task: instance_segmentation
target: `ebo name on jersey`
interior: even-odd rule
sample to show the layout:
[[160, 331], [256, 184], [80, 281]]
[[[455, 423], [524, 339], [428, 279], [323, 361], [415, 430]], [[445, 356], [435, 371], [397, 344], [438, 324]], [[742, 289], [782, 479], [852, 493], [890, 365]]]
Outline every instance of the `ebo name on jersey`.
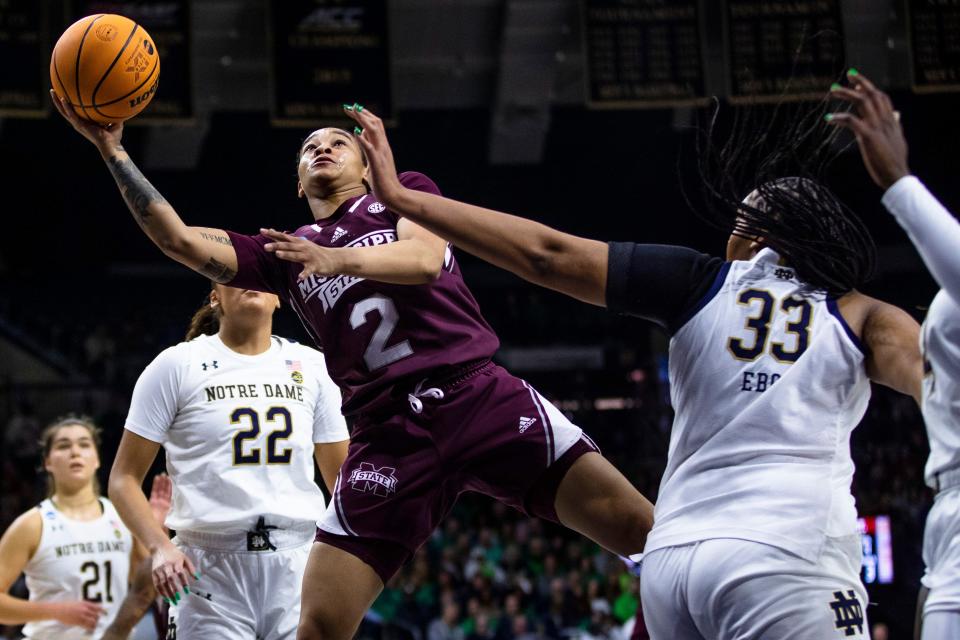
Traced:
[[773, 373], [745, 371], [742, 376], [740, 391], [755, 392], [761, 393], [772, 387], [774, 383], [782, 377], [779, 373]]
[[104, 540], [93, 542], [82, 542], [55, 546], [55, 554], [56, 558], [64, 557], [83, 554], [89, 554], [113, 552], [127, 552], [126, 546], [123, 540]]
[[205, 387], [206, 402], [226, 399], [251, 398], [271, 398], [292, 400], [303, 402], [303, 388], [300, 384], [286, 385], [267, 383], [261, 383], [263, 394], [258, 393], [257, 384], [233, 384]]

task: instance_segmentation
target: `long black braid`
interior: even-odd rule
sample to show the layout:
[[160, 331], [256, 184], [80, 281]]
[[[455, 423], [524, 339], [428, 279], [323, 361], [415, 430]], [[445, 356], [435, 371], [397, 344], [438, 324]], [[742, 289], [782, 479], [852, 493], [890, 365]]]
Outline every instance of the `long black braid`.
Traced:
[[[701, 197], [697, 203], [688, 200], [698, 215], [714, 226], [747, 238], [762, 238], [761, 243], [775, 250], [803, 281], [834, 296], [842, 295], [862, 285], [873, 273], [876, 249], [867, 227], [823, 182], [825, 170], [844, 148], [838, 141], [840, 129], [826, 124], [824, 115], [837, 107], [825, 99], [816, 105], [782, 102], [774, 106], [748, 105], [735, 110], [727, 137], [719, 143], [721, 107], [717, 101], [709, 112], [707, 125], [697, 129], [697, 164]], [[753, 196], [743, 201], [752, 192]]]

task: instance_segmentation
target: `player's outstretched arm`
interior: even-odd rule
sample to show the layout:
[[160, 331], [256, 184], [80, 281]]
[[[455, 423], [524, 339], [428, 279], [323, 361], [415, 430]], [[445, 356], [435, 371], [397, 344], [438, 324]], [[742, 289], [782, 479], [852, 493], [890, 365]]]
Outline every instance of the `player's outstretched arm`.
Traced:
[[[133, 551], [131, 552], [130, 587], [112, 623], [105, 631], [100, 640], [124, 640], [128, 638], [133, 629], [149, 609], [157, 595], [152, 578], [152, 561], [149, 553], [135, 537]], [[158, 474], [153, 480], [149, 502], [155, 520], [162, 525], [171, 507], [172, 493], [172, 482], [167, 474]]]
[[141, 488], [142, 483], [159, 450], [159, 444], [138, 435], [128, 430], [124, 431], [109, 478], [108, 493], [124, 523], [149, 551], [152, 559], [152, 575], [154, 586], [163, 597], [175, 602], [188, 592], [184, 590], [195, 580], [196, 570], [190, 559], [172, 544], [162, 524], [158, 522], [150, 505]]
[[883, 203], [907, 232], [938, 284], [949, 292], [954, 301], [960, 302], [960, 224], [908, 169], [908, 149], [899, 117], [886, 93], [880, 90], [862, 74], [851, 71], [848, 75], [852, 88], [833, 87], [832, 95], [853, 105], [850, 112], [829, 114], [830, 122], [854, 132], [865, 165], [873, 181], [884, 190]]
[[529, 281], [599, 306], [606, 305], [605, 295], [608, 249], [605, 243], [563, 233], [531, 220], [459, 202], [433, 194], [407, 189], [400, 184], [382, 122], [377, 116], [361, 108], [350, 108], [345, 111], [364, 129], [358, 137], [369, 159], [373, 186], [378, 198], [392, 210], [463, 249]]
[[841, 313], [851, 326], [858, 332], [866, 350], [866, 371], [871, 380], [910, 396], [920, 403], [923, 374], [922, 358], [919, 347], [919, 324], [906, 312], [895, 306], [853, 291], [838, 301]]
[[174, 209], [147, 179], [133, 162], [121, 144], [123, 124], [104, 126], [80, 118], [69, 104], [58, 98], [51, 90], [51, 97], [58, 112], [82, 135], [98, 148], [136, 222], [152, 241], [166, 255], [216, 282], [227, 283], [235, 276], [237, 269], [236, 253], [226, 232], [219, 229], [187, 226]]
[[303, 268], [298, 277], [301, 281], [312, 275], [323, 276], [338, 274], [353, 276], [394, 284], [414, 285], [433, 282], [441, 274], [447, 244], [443, 239], [408, 220], [400, 219], [397, 225], [397, 241], [369, 247], [323, 247], [304, 238], [270, 229], [261, 229], [261, 233], [272, 240], [263, 248], [281, 259], [302, 264]]
[[24, 569], [39, 545], [43, 526], [40, 512], [36, 509], [32, 509], [17, 518], [0, 539], [0, 624], [9, 625], [20, 625], [28, 622], [55, 619], [67, 625], [79, 626], [92, 631], [104, 612], [101, 606], [91, 602], [81, 601], [65, 601], [55, 602], [31, 601], [11, 596], [8, 592], [11, 586]]

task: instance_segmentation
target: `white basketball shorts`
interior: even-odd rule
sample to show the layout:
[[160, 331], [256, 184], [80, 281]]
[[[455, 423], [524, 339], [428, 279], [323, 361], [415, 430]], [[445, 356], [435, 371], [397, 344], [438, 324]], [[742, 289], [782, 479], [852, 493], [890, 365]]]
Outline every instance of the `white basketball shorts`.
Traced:
[[812, 563], [781, 549], [761, 543], [736, 539], [713, 539], [685, 545], [657, 549], [644, 556], [641, 577], [641, 599], [645, 623], [653, 640], [751, 640], [868, 639], [869, 635], [866, 617], [866, 591], [860, 579], [861, 547], [859, 535], [829, 539], [818, 563]]
[[937, 494], [935, 501], [927, 517], [923, 543], [923, 558], [925, 565], [925, 572], [921, 583], [930, 590], [923, 609], [924, 616], [935, 611], [960, 612], [960, 486]]
[[209, 639], [250, 640], [295, 640], [300, 617], [302, 580], [315, 534], [315, 525], [311, 523], [300, 528], [270, 531], [270, 540], [277, 550], [247, 551], [247, 534], [215, 535], [192, 532], [179, 532], [173, 543], [190, 558], [201, 577], [191, 586], [189, 595], [182, 594], [179, 604], [171, 608], [171, 622], [175, 624], [177, 640]]

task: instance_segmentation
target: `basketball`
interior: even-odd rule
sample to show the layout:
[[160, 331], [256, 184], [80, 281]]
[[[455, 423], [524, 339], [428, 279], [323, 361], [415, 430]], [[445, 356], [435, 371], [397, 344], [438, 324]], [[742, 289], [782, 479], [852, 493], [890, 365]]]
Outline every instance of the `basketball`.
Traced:
[[84, 17], [69, 27], [59, 38], [52, 53], [50, 71], [52, 87], [58, 96], [65, 99], [81, 117], [104, 124], [122, 122], [138, 114], [148, 105], [157, 89], [160, 66], [159, 55], [153, 40], [143, 27], [128, 18], [113, 14], [97, 14]]

